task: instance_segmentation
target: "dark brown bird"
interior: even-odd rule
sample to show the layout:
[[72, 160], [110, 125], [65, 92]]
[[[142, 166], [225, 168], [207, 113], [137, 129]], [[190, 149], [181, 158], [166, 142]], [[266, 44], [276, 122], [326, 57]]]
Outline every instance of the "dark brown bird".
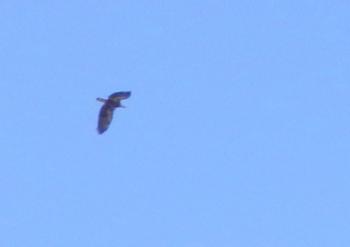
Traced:
[[113, 118], [113, 113], [116, 108], [121, 107], [125, 108], [124, 107], [121, 103], [121, 101], [130, 97], [131, 93], [130, 91], [125, 91], [127, 92], [117, 92], [112, 94], [106, 99], [101, 98], [97, 98], [97, 101], [103, 102], [104, 104], [101, 108], [100, 113], [99, 111], [98, 125], [97, 130], [99, 134], [101, 134], [107, 130]]

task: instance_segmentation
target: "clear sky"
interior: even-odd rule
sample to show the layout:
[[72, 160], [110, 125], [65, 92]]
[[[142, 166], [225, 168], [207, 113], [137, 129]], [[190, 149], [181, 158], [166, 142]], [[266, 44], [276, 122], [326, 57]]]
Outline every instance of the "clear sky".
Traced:
[[[0, 176], [0, 246], [5, 247], [107, 247], [111, 246], [144, 247], [292, 247], [349, 246], [350, 240], [350, 69], [350, 2], [343, 0], [236, 1], [232, 0], [120, 1], [115, 0], [37, 1], [1, 0], [0, 5], [0, 89], [1, 93]], [[102, 135], [96, 133], [97, 116], [101, 105], [96, 99], [120, 90], [132, 90], [132, 96], [124, 102], [127, 108], [117, 110], [110, 129]]]

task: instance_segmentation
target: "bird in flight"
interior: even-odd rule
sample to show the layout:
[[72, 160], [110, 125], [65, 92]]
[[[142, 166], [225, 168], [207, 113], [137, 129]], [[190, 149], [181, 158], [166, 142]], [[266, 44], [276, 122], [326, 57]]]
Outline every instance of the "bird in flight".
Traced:
[[99, 96], [96, 100], [104, 103], [100, 110], [98, 120], [98, 125], [97, 130], [99, 134], [101, 134], [107, 130], [111, 122], [113, 117], [113, 113], [116, 108], [121, 107], [123, 108], [126, 107], [121, 104], [121, 101], [130, 97], [131, 93], [130, 91], [124, 91], [122, 92], [118, 92], [111, 94], [107, 99], [99, 98]]

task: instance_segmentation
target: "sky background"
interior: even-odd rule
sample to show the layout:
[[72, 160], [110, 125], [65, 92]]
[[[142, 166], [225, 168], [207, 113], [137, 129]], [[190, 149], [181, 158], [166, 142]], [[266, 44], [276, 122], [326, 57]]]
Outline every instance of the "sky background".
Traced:
[[[1, 0], [0, 5], [0, 105], [1, 109], [0, 158], [0, 247], [78, 247], [110, 246], [145, 247], [292, 247], [349, 246], [350, 240], [350, 96], [350, 1], [340, 0], [237, 1], [233, 0], [119, 1], [114, 0], [38, 1]], [[96, 133], [97, 116], [101, 105], [96, 99], [121, 90], [132, 90], [132, 96], [124, 102], [126, 109], [118, 109], [109, 130], [101, 136]]]

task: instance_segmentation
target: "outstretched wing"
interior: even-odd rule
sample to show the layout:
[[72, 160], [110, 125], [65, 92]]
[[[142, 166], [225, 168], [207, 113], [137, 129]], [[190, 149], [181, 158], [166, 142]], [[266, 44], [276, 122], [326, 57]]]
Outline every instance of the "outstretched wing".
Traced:
[[115, 102], [118, 101], [126, 99], [130, 97], [131, 93], [130, 91], [125, 91], [127, 92], [118, 92], [114, 93], [109, 96], [109, 99], [115, 101]]
[[113, 114], [114, 108], [107, 104], [104, 104], [101, 108], [99, 115], [98, 123], [98, 127], [97, 129], [99, 134], [101, 134], [107, 130], [113, 118]]

